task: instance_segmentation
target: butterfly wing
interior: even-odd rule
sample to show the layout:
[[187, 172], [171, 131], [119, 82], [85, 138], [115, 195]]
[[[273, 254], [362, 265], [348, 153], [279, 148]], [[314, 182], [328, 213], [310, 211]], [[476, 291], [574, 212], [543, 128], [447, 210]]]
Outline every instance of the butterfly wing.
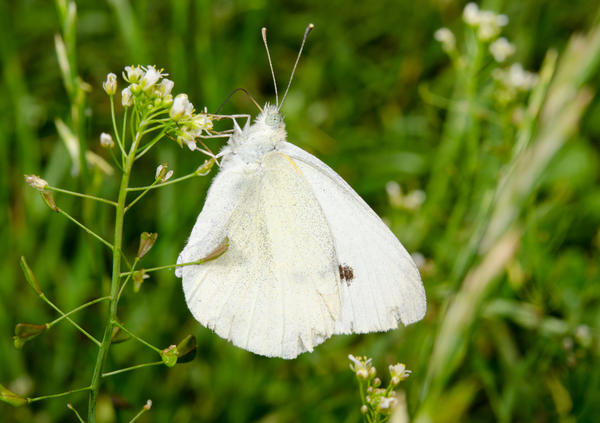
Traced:
[[[245, 174], [244, 185], [226, 223], [222, 224], [221, 239], [205, 242], [196, 227], [209, 228], [202, 214], [208, 217], [217, 214], [209, 212], [213, 195], [218, 197], [218, 189], [211, 189], [207, 202], [189, 241], [188, 245], [218, 245], [225, 235], [229, 238], [229, 248], [222, 256], [203, 264], [182, 267], [183, 286], [187, 304], [196, 319], [237, 346], [262, 355], [292, 358], [322, 342], [333, 334], [335, 321], [339, 315], [341, 299], [339, 270], [332, 236], [323, 213], [311, 190], [291, 160], [283, 154], [275, 152], [267, 154], [257, 171]], [[186, 248], [182, 253], [182, 260], [191, 261], [203, 258], [192, 254]], [[226, 172], [221, 179], [229, 179]], [[222, 207], [217, 201], [215, 208]]]
[[335, 333], [360, 333], [389, 330], [398, 326], [398, 320], [406, 325], [422, 319], [426, 311], [426, 301], [424, 289], [418, 270], [411, 257], [388, 227], [352, 188], [334, 171], [315, 157], [295, 145], [285, 142], [277, 149], [292, 158], [311, 187], [324, 213], [333, 237], [341, 272], [344, 277], [342, 285], [342, 307], [340, 315], [335, 325]]

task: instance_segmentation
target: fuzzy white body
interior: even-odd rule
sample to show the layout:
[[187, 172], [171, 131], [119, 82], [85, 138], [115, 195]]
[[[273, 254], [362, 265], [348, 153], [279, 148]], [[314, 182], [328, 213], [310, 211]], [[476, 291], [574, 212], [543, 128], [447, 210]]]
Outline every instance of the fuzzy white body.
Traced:
[[[222, 165], [209, 190], [204, 206], [177, 263], [193, 262], [208, 256], [228, 237], [230, 246], [222, 256], [203, 264], [179, 267], [176, 274], [182, 278], [187, 305], [197, 320], [237, 346], [261, 355], [293, 358], [319, 344], [334, 334], [361, 333], [388, 330], [420, 320], [426, 312], [425, 292], [417, 269], [410, 256], [385, 224], [339, 175], [312, 155], [286, 141], [285, 125], [276, 109], [267, 105], [254, 124], [234, 133], [224, 148]], [[350, 276], [341, 271], [342, 267], [352, 270]]]

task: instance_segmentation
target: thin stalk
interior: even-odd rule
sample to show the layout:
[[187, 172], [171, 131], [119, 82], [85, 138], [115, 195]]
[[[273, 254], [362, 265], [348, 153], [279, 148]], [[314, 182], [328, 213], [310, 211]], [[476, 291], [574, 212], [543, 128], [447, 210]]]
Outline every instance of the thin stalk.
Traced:
[[107, 241], [90, 229], [81, 223], [76, 219], [74, 218], [69, 214], [60, 208], [57, 207], [57, 211], [61, 214], [63, 215], [94, 237], [111, 249], [114, 249], [113, 245]]
[[27, 398], [28, 403], [31, 403], [51, 398], [55, 398], [69, 395], [75, 393], [83, 391], [89, 390], [92, 388], [89, 386], [81, 388], [67, 391], [55, 394], [53, 394], [32, 398]]
[[145, 146], [141, 147], [141, 151], [136, 155], [136, 160], [142, 157], [148, 151], [160, 140], [164, 137], [166, 130], [164, 130], [152, 140], [148, 143]]
[[85, 422], [78, 411], [69, 403], [67, 406], [73, 412], [80, 423], [85, 423]]
[[[114, 102], [114, 95], [110, 95], [110, 101], [111, 115], [113, 124], [113, 128], [117, 142], [122, 154], [122, 158], [126, 157], [126, 155], [122, 141], [117, 128], [115, 113]], [[123, 158], [122, 160], [122, 165], [123, 163]]]
[[128, 367], [113, 371], [104, 373], [103, 372], [102, 377], [107, 377], [126, 372], [134, 370], [141, 368], [159, 365], [165, 364], [164, 363], [161, 359], [161, 361], [150, 362], [148, 363], [144, 363]]
[[136, 335], [118, 322], [113, 320], [112, 324], [118, 327], [133, 338], [137, 340], [137, 341], [151, 349], [156, 352], [162, 356], [162, 350], [158, 348], [146, 341]]
[[180, 182], [200, 175], [195, 171], [187, 175], [159, 184], [153, 184], [149, 186], [137, 187], [128, 188], [128, 191], [139, 191], [153, 189]]
[[151, 187], [156, 185], [159, 181], [160, 180], [155, 180], [155, 182], [140, 194], [128, 205], [125, 208], [125, 213], [142, 198], [151, 188]]
[[[146, 412], [149, 411], [150, 407], [151, 406], [147, 405], [143, 407], [142, 408], [129, 422], [129, 423], [133, 423], [138, 420], [139, 417]], [[151, 403], [149, 400], [149, 404], [151, 405]]]
[[[63, 314], [58, 318], [48, 323], [47, 324], [48, 328], [52, 327], [53, 326], [57, 323], [71, 315], [87, 307], [97, 303], [112, 298], [109, 296], [104, 296], [91, 301], [80, 306], [68, 312]], [[99, 346], [99, 341], [98, 344]]]
[[[135, 270], [137, 264], [139, 260], [140, 259], [136, 257], [132, 266], [131, 267], [130, 272], [128, 272], [127, 277], [120, 287], [117, 297], [117, 303], [118, 303], [123, 292], [127, 284], [131, 278]], [[123, 276], [123, 274], [120, 275]]]
[[86, 194], [81, 193], [63, 189], [57, 187], [51, 186], [47, 186], [46, 189], [70, 195], [89, 199], [101, 202], [115, 206], [117, 205], [117, 203], [111, 200]]
[[99, 390], [102, 372], [110, 346], [111, 342], [113, 327], [116, 317], [118, 292], [120, 284], [121, 262], [121, 254], [123, 238], [123, 232], [125, 209], [127, 197], [127, 191], [132, 169], [135, 159], [135, 153], [142, 138], [140, 132], [144, 128], [138, 127], [138, 133], [134, 138], [128, 155], [126, 157], [124, 169], [119, 190], [115, 219], [114, 243], [112, 247], [113, 253], [113, 264], [110, 293], [111, 299], [108, 313], [106, 317], [105, 332], [98, 353], [92, 377], [90, 394], [88, 404], [88, 423], [96, 423], [96, 406]]
[[76, 328], [93, 342], [98, 346], [100, 346], [100, 342], [94, 336], [89, 333], [75, 322], [69, 317], [57, 306], [51, 301], [43, 293], [39, 293], [39, 297], [44, 301], [64, 318], [72, 324]]

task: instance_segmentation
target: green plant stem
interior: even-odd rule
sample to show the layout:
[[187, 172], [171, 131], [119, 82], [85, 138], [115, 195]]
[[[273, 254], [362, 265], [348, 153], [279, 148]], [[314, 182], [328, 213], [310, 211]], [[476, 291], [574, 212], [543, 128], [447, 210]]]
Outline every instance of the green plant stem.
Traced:
[[148, 408], [144, 407], [129, 421], [129, 423], [133, 423], [143, 414], [149, 410]]
[[63, 314], [58, 318], [48, 323], [47, 324], [48, 328], [52, 327], [54, 325], [59, 322], [63, 319], [67, 318], [68, 316], [77, 312], [87, 307], [97, 303], [112, 298], [109, 296], [104, 296], [91, 301], [80, 306], [68, 312]]
[[103, 198], [90, 195], [72, 191], [63, 189], [56, 187], [51, 186], [47, 186], [46, 188], [53, 191], [62, 193], [74, 196], [85, 198], [101, 202], [112, 205], [112, 206], [116, 206], [117, 204], [116, 202]]
[[118, 322], [117, 321], [113, 321], [113, 325], [118, 327], [133, 338], [137, 340], [137, 341], [151, 349], [156, 352], [162, 355], [162, 350], [158, 348], [146, 341], [136, 335], [129, 330]]
[[73, 222], [78, 226], [91, 235], [97, 239], [109, 248], [114, 250], [114, 246], [90, 229], [84, 225], [76, 219], [62, 209], [57, 207], [57, 211], [61, 214], [63, 215]]
[[128, 367], [113, 371], [105, 373], [102, 374], [102, 377], [107, 377], [126, 372], [134, 370], [141, 368], [153, 366], [160, 365], [164, 364], [162, 360], [160, 361], [145, 363], [140, 364]]
[[79, 413], [71, 404], [67, 404], [67, 407], [73, 412], [80, 423], [85, 423], [85, 422]]
[[100, 346], [100, 341], [99, 341], [75, 322], [69, 317], [57, 306], [51, 301], [43, 293], [39, 293], [39, 297], [49, 305], [76, 328], [93, 342], [98, 346]]
[[32, 398], [27, 398], [28, 403], [31, 403], [47, 399], [60, 397], [83, 391], [90, 390], [91, 388], [92, 387], [88, 386], [87, 387], [71, 390], [55, 394], [53, 394]]
[[[145, 269], [143, 270], [147, 273], [155, 271], [171, 269], [173, 268], [193, 265], [197, 265], [205, 263], [205, 262], [209, 260], [202, 259], [192, 262], [188, 262], [184, 263], [167, 265], [155, 267]], [[133, 270], [129, 272], [125, 272], [121, 273], [121, 276], [127, 276], [132, 274], [136, 271], [134, 270]]]
[[114, 95], [110, 95], [111, 116], [113, 124], [113, 128], [117, 142], [122, 154], [122, 158], [126, 158], [126, 155], [121, 137], [119, 136], [119, 132], [117, 128], [115, 113], [114, 102]]
[[[136, 257], [132, 266], [131, 267], [130, 272], [127, 273], [127, 277], [120, 287], [117, 297], [117, 303], [118, 303], [123, 292], [127, 284], [135, 271], [136, 266], [140, 259]], [[124, 276], [123, 272], [120, 276]]]
[[113, 325], [116, 320], [118, 291], [120, 286], [121, 253], [122, 247], [124, 218], [127, 195], [127, 190], [129, 182], [137, 148], [142, 138], [141, 133], [144, 125], [140, 125], [137, 129], [137, 133], [133, 140], [129, 153], [125, 158], [125, 162], [118, 197], [115, 220], [114, 242], [112, 247], [113, 251], [113, 262], [110, 295], [112, 297], [106, 319], [105, 329], [101, 345], [100, 345], [92, 377], [90, 394], [88, 404], [88, 423], [96, 423], [96, 405], [100, 384], [102, 372], [110, 346], [112, 337]]
[[168, 185], [176, 183], [192, 178], [196, 176], [199, 176], [197, 172], [196, 171], [187, 175], [159, 184], [153, 184], [149, 186], [137, 187], [128, 188], [128, 191], [137, 191], [148, 190], [162, 187]]
[[155, 180], [155, 182], [140, 194], [128, 205], [125, 208], [125, 213], [142, 198], [151, 188], [151, 187], [155, 186], [160, 182], [159, 180]]

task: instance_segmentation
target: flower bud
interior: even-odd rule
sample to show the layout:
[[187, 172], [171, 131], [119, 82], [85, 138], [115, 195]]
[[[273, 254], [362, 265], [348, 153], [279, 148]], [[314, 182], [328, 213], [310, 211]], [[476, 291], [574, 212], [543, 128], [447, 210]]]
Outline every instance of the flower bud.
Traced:
[[175, 120], [179, 120], [186, 116], [191, 117], [193, 110], [193, 104], [189, 100], [187, 94], [178, 94], [173, 101], [170, 113], [171, 118]]
[[152, 400], [148, 399], [146, 403], [143, 408], [147, 411], [151, 409], [152, 405]]
[[25, 181], [32, 187], [40, 191], [44, 191], [48, 186], [48, 182], [40, 177], [36, 175], [31, 174], [29, 175], [25, 175]]
[[121, 94], [122, 98], [122, 105], [126, 107], [132, 106], [133, 102], [132, 92], [130, 87], [125, 87], [127, 88], [123, 89]]
[[157, 239], [158, 233], [153, 233], [143, 232], [140, 236], [140, 242], [137, 255], [137, 258], [140, 259], [148, 253], [155, 243]]
[[102, 147], [107, 148], [114, 148], [114, 142], [112, 137], [109, 133], [102, 132], [100, 136], [100, 143]]
[[376, 388], [380, 386], [381, 384], [381, 379], [380, 379], [376, 377], [372, 382], [372, 386], [376, 387]]
[[110, 96], [114, 95], [116, 93], [117, 85], [117, 78], [115, 74], [110, 72], [107, 76], [106, 82], [105, 80], [102, 85], [106, 93]]
[[360, 409], [360, 410], [362, 414], [366, 414], [368, 411], [368, 407], [366, 405], [362, 405]]
[[161, 82], [159, 86], [159, 92], [160, 92], [162, 96], [166, 96], [170, 94], [171, 94], [172, 89], [174, 86], [174, 82], [171, 80], [164, 78]]

